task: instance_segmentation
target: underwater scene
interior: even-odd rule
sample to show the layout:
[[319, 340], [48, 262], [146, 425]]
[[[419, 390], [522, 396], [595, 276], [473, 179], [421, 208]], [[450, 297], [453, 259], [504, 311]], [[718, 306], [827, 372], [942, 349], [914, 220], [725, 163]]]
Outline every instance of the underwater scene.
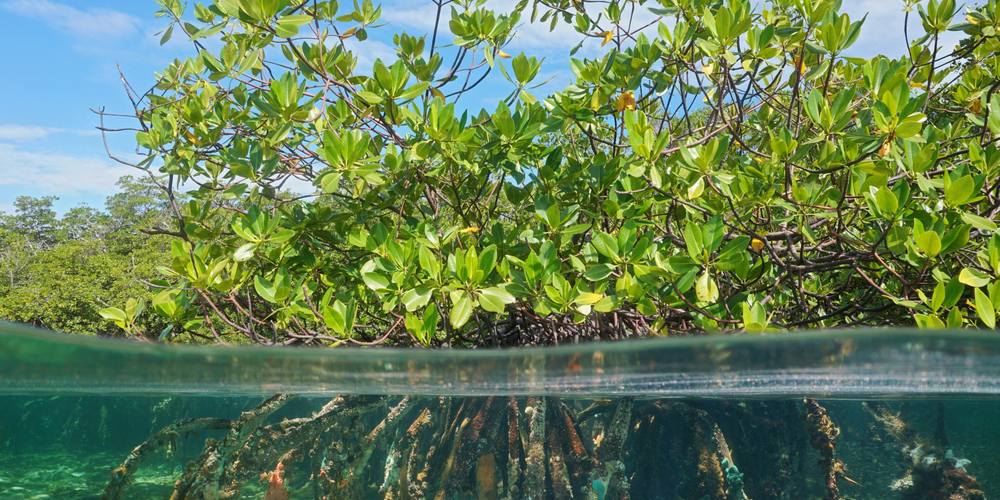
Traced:
[[963, 332], [859, 331], [771, 336], [673, 338], [535, 349], [494, 350], [290, 349], [177, 347], [72, 337], [5, 325], [0, 340], [0, 499], [570, 499], [986, 499], [1000, 495], [1000, 344], [994, 336]]

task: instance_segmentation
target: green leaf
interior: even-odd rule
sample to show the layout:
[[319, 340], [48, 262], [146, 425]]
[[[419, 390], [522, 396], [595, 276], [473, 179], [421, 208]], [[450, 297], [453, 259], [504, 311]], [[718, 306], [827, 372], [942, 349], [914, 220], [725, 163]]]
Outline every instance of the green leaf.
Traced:
[[618, 250], [619, 250], [617, 240], [609, 234], [602, 232], [596, 232], [593, 237], [592, 243], [597, 250], [603, 255], [616, 261], [619, 257]]
[[893, 226], [888, 231], [886, 237], [886, 245], [889, 250], [898, 255], [907, 253], [906, 242], [909, 237], [909, 228], [901, 226]]
[[430, 82], [418, 82], [400, 94], [397, 98], [406, 100], [413, 99], [417, 97], [426, 91], [430, 84]]
[[378, 273], [370, 272], [362, 275], [364, 281], [372, 290], [376, 291], [388, 288], [390, 284], [390, 282], [388, 278]]
[[947, 319], [947, 327], [951, 329], [957, 329], [962, 327], [964, 320], [962, 313], [958, 307], [953, 307], [950, 312]]
[[[498, 300], [505, 305], [514, 303], [516, 299], [513, 295], [498, 287], [489, 287], [491, 288], [486, 288], [479, 291], [481, 297], [487, 296]], [[501, 307], [501, 311], [492, 311], [495, 312], [503, 312]]]
[[114, 321], [116, 325], [123, 329], [126, 328], [127, 320], [125, 312], [117, 307], [110, 307], [100, 310], [99, 314], [106, 319]]
[[959, 301], [964, 292], [965, 285], [962, 282], [959, 277], [952, 277], [948, 282], [945, 291], [945, 297], [942, 306], [945, 308], [953, 308]]
[[702, 231], [695, 223], [688, 223], [684, 230], [686, 247], [690, 256], [696, 263], [701, 264], [703, 263], [703, 240]]
[[942, 305], [947, 295], [946, 290], [944, 283], [940, 282], [935, 286], [932, 296], [932, 299], [930, 305], [932, 311], [936, 313]]
[[990, 283], [990, 276], [978, 270], [971, 268], [964, 268], [959, 274], [958, 278], [961, 283], [978, 288], [986, 285]]
[[273, 303], [277, 303], [275, 296], [276, 292], [275, 287], [270, 281], [259, 275], [255, 277], [254, 282], [255, 289], [259, 295], [267, 301]]
[[599, 281], [604, 279], [611, 275], [616, 268], [615, 266], [608, 264], [597, 264], [587, 269], [583, 276], [590, 281]]
[[996, 223], [989, 219], [969, 213], [963, 213], [961, 216], [962, 220], [980, 230], [989, 231], [996, 231], [998, 227]]
[[504, 303], [497, 297], [485, 294], [481, 294], [479, 297], [479, 305], [485, 310], [489, 312], [498, 313], [498, 314], [504, 312]]
[[692, 200], [698, 198], [702, 194], [704, 190], [704, 177], [698, 177], [700, 178], [688, 188], [687, 193], [687, 199]]
[[233, 260], [237, 262], [241, 262], [246, 261], [254, 257], [255, 252], [258, 244], [252, 243], [247, 243], [238, 248], [234, 254]]
[[704, 235], [703, 244], [709, 254], [714, 253], [721, 245], [724, 238], [725, 230], [725, 226], [722, 219], [719, 215], [715, 215], [706, 222], [702, 230]]
[[464, 325], [470, 318], [473, 308], [472, 300], [466, 292], [459, 292], [459, 298], [454, 303], [451, 310], [450, 318], [451, 324], [454, 328], [458, 328]]
[[925, 329], [944, 329], [945, 325], [936, 315], [918, 314], [914, 316], [918, 327]]
[[611, 312], [613, 310], [617, 307], [617, 301], [615, 296], [610, 295], [605, 297], [599, 301], [593, 306], [593, 310], [598, 312], [605, 313]]
[[174, 24], [171, 24], [167, 29], [163, 36], [162, 36], [160, 40], [160, 44], [161, 46], [168, 42], [169, 41], [172, 35], [173, 28]]
[[723, 261], [729, 261], [734, 258], [738, 258], [739, 254], [746, 249], [752, 239], [747, 236], [738, 236], [729, 242], [718, 254], [718, 260]]
[[405, 293], [402, 298], [402, 301], [407, 310], [411, 312], [427, 305], [433, 295], [433, 290], [429, 288], [414, 288]]
[[978, 288], [975, 291], [975, 302], [977, 315], [990, 329], [994, 329], [996, 320], [995, 311], [992, 302], [983, 291]]
[[880, 210], [886, 215], [890, 217], [894, 216], [898, 209], [898, 201], [894, 193], [887, 187], [884, 186], [879, 188], [875, 196], [876, 202]]
[[431, 303], [425, 311], [423, 321], [424, 331], [431, 335], [436, 331], [439, 321], [440, 316], [437, 307], [435, 303]]
[[719, 291], [715, 280], [706, 272], [699, 277], [696, 286], [696, 293], [699, 300], [705, 302], [713, 302], [717, 300], [719, 296]]
[[595, 293], [591, 293], [582, 293], [575, 298], [574, 301], [577, 305], [591, 305], [596, 303], [600, 301], [604, 298], [604, 294]]
[[917, 239], [917, 245], [922, 251], [930, 257], [936, 257], [940, 252], [942, 247], [941, 243], [941, 239], [937, 232], [932, 230], [929, 230], [920, 235]]
[[277, 37], [284, 38], [290, 38], [298, 35], [301, 26], [305, 25], [313, 20], [312, 16], [306, 15], [286, 15], [277, 21], [275, 28], [275, 33]]
[[975, 183], [971, 175], [966, 175], [953, 182], [945, 190], [945, 200], [948, 205], [954, 207], [960, 206], [969, 202], [974, 196]]

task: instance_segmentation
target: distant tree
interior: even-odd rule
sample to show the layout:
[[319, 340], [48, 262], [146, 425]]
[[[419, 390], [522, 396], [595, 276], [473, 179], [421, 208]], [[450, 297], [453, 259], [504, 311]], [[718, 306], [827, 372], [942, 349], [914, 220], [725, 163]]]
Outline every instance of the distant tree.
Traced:
[[[15, 203], [15, 213], [0, 216], [0, 318], [66, 332], [83, 334], [119, 335], [121, 330], [106, 321], [100, 314], [101, 309], [117, 303], [124, 297], [132, 297], [135, 303], [149, 303], [152, 297], [147, 285], [159, 277], [155, 267], [170, 255], [170, 243], [165, 237], [143, 234], [141, 230], [171, 221], [162, 191], [149, 188], [148, 182], [125, 176], [118, 184], [121, 190], [107, 199], [107, 213], [82, 203], [58, 218], [52, 204], [56, 197], [18, 197]], [[149, 314], [138, 322], [154, 336], [168, 325], [170, 321]]]
[[108, 234], [112, 218], [99, 210], [84, 204], [80, 204], [69, 211], [60, 218], [57, 225], [57, 239], [60, 243], [64, 242], [103, 241]]
[[25, 237], [33, 244], [43, 248], [53, 244], [58, 240], [57, 229], [57, 219], [53, 204], [59, 198], [54, 196], [47, 196], [39, 198], [27, 196], [18, 196], [14, 203], [15, 213], [4, 216], [2, 223], [5, 230], [11, 233]]
[[24, 278], [24, 271], [30, 263], [36, 252], [30, 240], [23, 236], [11, 233], [0, 232], [0, 271], [4, 279], [0, 284], [0, 291], [4, 288], [15, 288]]
[[142, 231], [165, 230], [175, 224], [176, 219], [172, 216], [170, 200], [166, 193], [147, 177], [122, 176], [117, 182], [118, 192], [108, 197], [105, 204], [110, 226], [109, 236], [113, 251], [128, 252], [152, 241], [160, 245], [170, 245], [163, 237], [153, 239]]

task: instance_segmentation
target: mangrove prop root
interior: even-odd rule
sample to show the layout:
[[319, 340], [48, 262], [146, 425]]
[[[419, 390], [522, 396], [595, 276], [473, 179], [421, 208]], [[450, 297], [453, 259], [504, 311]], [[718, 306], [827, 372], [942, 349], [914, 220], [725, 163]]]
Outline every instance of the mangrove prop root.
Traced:
[[228, 463], [231, 463], [232, 455], [241, 448], [260, 427], [265, 419], [295, 396], [291, 394], [280, 394], [267, 399], [251, 411], [243, 413], [240, 418], [232, 427], [229, 433], [205, 459], [200, 465], [200, 471], [193, 484], [186, 485], [187, 493], [180, 498], [207, 499], [218, 497], [218, 485]]
[[869, 401], [862, 404], [864, 410], [872, 416], [877, 421], [882, 424], [886, 432], [897, 440], [904, 447], [914, 448], [918, 446], [918, 437], [917, 432], [904, 421], [900, 413], [896, 412], [886, 403], [882, 401]]
[[514, 500], [518, 498], [522, 455], [521, 451], [522, 447], [520, 436], [519, 418], [519, 410], [516, 398], [511, 395], [508, 399], [508, 457], [507, 488], [508, 493], [507, 500]]
[[498, 500], [499, 498], [497, 491], [496, 476], [496, 465], [493, 452], [479, 457], [476, 463], [476, 490], [477, 500]]
[[692, 440], [693, 459], [697, 466], [699, 490], [712, 499], [722, 499], [726, 498], [723, 472], [720, 461], [722, 448], [719, 443], [717, 434], [718, 428], [707, 412], [700, 409], [684, 406], [682, 410], [688, 425]]
[[[625, 483], [624, 466], [622, 459], [622, 454], [630, 425], [635, 397], [624, 397], [617, 400], [614, 414], [605, 430], [600, 444], [594, 451], [598, 463], [591, 472], [587, 482], [584, 487], [588, 498], [593, 499], [604, 498], [616, 498], [627, 495], [628, 487]], [[601, 494], [594, 488], [608, 492], [606, 497]]]
[[557, 407], [558, 415], [561, 419], [559, 429], [561, 434], [560, 438], [562, 442], [566, 443], [570, 451], [569, 456], [574, 466], [578, 468], [591, 468], [594, 464], [593, 459], [588, 456], [588, 452], [581, 439], [579, 431], [573, 421], [571, 412], [567, 406], [556, 398], [552, 398], [558, 403]]
[[350, 470], [350, 477], [346, 478], [348, 480], [360, 476], [362, 472], [367, 465], [373, 451], [384, 439], [386, 428], [392, 428], [394, 424], [407, 414], [412, 407], [410, 403], [410, 397], [406, 396], [389, 412], [388, 416], [379, 423], [367, 436], [364, 451]]
[[[422, 428], [430, 422], [431, 408], [424, 408], [403, 434], [399, 441], [392, 446], [387, 455], [383, 484], [379, 491], [385, 496], [398, 481], [400, 490], [405, 490], [407, 467], [407, 460], [411, 445]], [[399, 491], [399, 496], [403, 496], [403, 492]]]
[[[555, 500], [571, 500], [573, 496], [569, 475], [562, 450], [562, 446], [556, 434], [557, 430], [555, 423], [551, 421], [547, 427], [547, 446], [549, 458], [547, 462], [550, 469], [553, 493]], [[558, 406], [552, 405], [553, 407], [549, 413], [554, 416], [558, 413]]]
[[874, 419], [882, 424], [886, 432], [897, 440], [901, 447], [902, 456], [910, 468], [905, 477], [895, 482], [892, 488], [901, 491], [903, 500], [934, 500], [938, 499], [959, 500], [985, 500], [985, 495], [976, 479], [967, 473], [963, 467], [957, 467], [955, 458], [948, 455], [947, 447], [942, 441], [945, 437], [943, 433], [943, 404], [938, 407], [938, 425], [935, 441], [926, 441], [911, 427], [905, 421], [901, 413], [895, 412], [886, 402], [876, 401], [863, 403], [863, 407]]
[[316, 417], [283, 422], [270, 427], [264, 427], [260, 425], [265, 418], [290, 399], [292, 395], [278, 395], [267, 400], [252, 411], [244, 413], [240, 420], [232, 425], [229, 435], [221, 441], [207, 440], [205, 450], [175, 485], [171, 500], [202, 500], [208, 498], [224, 499], [237, 497], [242, 486], [248, 481], [259, 476], [260, 472], [272, 468], [282, 456], [307, 444], [313, 443], [341, 416], [359, 415], [379, 407], [385, 400], [386, 396], [357, 396], [337, 397], [327, 404]]
[[546, 398], [528, 397], [525, 412], [529, 420], [529, 431], [528, 448], [526, 452], [526, 459], [524, 485], [524, 498], [545, 498], [546, 463], [544, 446], [545, 436]]
[[445, 488], [448, 497], [454, 497], [461, 487], [463, 482], [474, 465], [473, 460], [478, 457], [478, 453], [483, 444], [480, 440], [484, 426], [488, 420], [494, 399], [492, 396], [487, 398], [484, 404], [476, 413], [465, 429], [460, 443], [456, 450], [453, 465], [453, 471]]
[[213, 418], [193, 418], [179, 421], [164, 428], [148, 438], [131, 452], [123, 463], [111, 472], [112, 477], [101, 498], [103, 500], [119, 500], [124, 487], [131, 483], [131, 476], [148, 456], [163, 446], [173, 442], [178, 438], [189, 433], [202, 430], [230, 430], [235, 422], [229, 419]]
[[[418, 460], [423, 456], [428, 458], [433, 456], [434, 449], [432, 445], [426, 454], [420, 453], [426, 433], [421, 430], [429, 425], [434, 425], [433, 411], [429, 408], [424, 410], [410, 426], [403, 438], [403, 443], [406, 447], [406, 456], [402, 458], [404, 465], [401, 475], [401, 481], [399, 485], [400, 493], [400, 498], [408, 500], [419, 498], [423, 498], [426, 485], [423, 479], [414, 474], [422, 470], [418, 465]], [[450, 399], [446, 402], [445, 398], [437, 398], [437, 409], [445, 408], [450, 403]]]
[[[443, 438], [452, 437], [449, 448], [449, 452], [444, 462], [440, 473], [433, 473], [429, 476], [434, 479], [433, 484], [433, 489], [437, 492], [436, 499], [443, 500], [446, 498], [445, 487], [448, 485], [459, 447], [463, 439], [464, 431], [471, 421], [471, 418], [466, 414], [475, 412], [475, 408], [479, 406], [477, 399], [470, 402], [463, 402], [455, 416], [455, 418]], [[434, 470], [433, 466], [430, 470]]]
[[824, 477], [827, 493], [826, 500], [836, 500], [839, 496], [839, 491], [837, 483], [838, 479], [844, 475], [846, 469], [842, 461], [834, 457], [835, 440], [840, 431], [826, 414], [826, 409], [821, 406], [813, 399], [804, 399], [806, 426], [810, 436], [810, 445], [819, 452], [822, 458], [819, 462]]

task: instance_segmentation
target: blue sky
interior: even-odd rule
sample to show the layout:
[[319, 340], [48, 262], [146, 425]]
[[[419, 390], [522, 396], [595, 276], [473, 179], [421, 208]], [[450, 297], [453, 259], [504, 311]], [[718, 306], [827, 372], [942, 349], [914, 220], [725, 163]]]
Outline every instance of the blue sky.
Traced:
[[[165, 20], [153, 17], [158, 6], [151, 0], [90, 1], [0, 0], [0, 46], [4, 47], [1, 62], [7, 76], [0, 78], [0, 143], [0, 211], [10, 213], [16, 196], [59, 196], [56, 208], [62, 213], [82, 202], [101, 208], [106, 197], [114, 192], [117, 177], [138, 172], [108, 159], [100, 136], [94, 128], [99, 121], [89, 108], [106, 107], [109, 112], [131, 112], [131, 106], [123, 90], [117, 67], [119, 63], [132, 86], [141, 91], [153, 84], [153, 75], [176, 58], [185, 58], [194, 53], [180, 36], [161, 47], [154, 33], [165, 27]], [[561, 26], [550, 34], [547, 26], [525, 24], [506, 52], [547, 58], [537, 81], [555, 77], [551, 84], [533, 93], [540, 98], [546, 91], [559, 90], [571, 81], [567, 55], [580, 38], [569, 26]], [[878, 53], [900, 55], [904, 51], [902, 0], [844, 0], [843, 10], [856, 20], [869, 11], [868, 19], [852, 55], [867, 56]], [[391, 34], [402, 29], [413, 35], [426, 33], [433, 25], [434, 6], [429, 0], [383, 2], [383, 19], [392, 23], [373, 32], [368, 41], [353, 44], [360, 57], [359, 68], [370, 67], [375, 58], [394, 59]], [[468, 107], [494, 109], [498, 99], [505, 97], [512, 88], [499, 75], [463, 104]], [[133, 137], [129, 132], [109, 135], [111, 151], [126, 158], [135, 152]], [[598, 52], [600, 42], [592, 38], [575, 57], [582, 57]], [[491, 0], [487, 5], [501, 11], [514, 5], [515, 0]], [[919, 21], [911, 19], [910, 33], [920, 32]]]

